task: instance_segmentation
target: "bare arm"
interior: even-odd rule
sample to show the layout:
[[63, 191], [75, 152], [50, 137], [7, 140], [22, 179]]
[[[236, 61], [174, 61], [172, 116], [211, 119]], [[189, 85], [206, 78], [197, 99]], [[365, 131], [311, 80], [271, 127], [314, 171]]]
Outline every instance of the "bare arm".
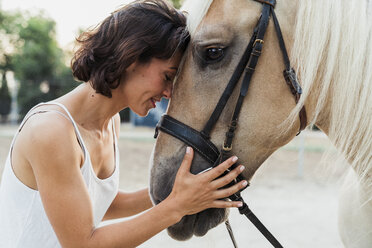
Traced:
[[127, 217], [132, 216], [139, 213], [144, 211], [152, 207], [153, 205], [151, 201], [147, 188], [138, 191], [129, 193], [125, 192], [119, 191], [106, 213], [104, 217], [104, 220]]
[[44, 114], [45, 120], [40, 117], [40, 121], [30, 125], [23, 130], [28, 142], [24, 142], [24, 155], [32, 166], [37, 184], [46, 213], [60, 242], [63, 247], [135, 247], [169, 226], [175, 224], [185, 215], [199, 212], [207, 208], [216, 207], [223, 208], [237, 206], [238, 203], [219, 200], [235, 192], [244, 186], [240, 184], [226, 189], [219, 189], [238, 175], [241, 172], [237, 168], [224, 177], [214, 180], [233, 164], [231, 159], [208, 172], [198, 175], [190, 174], [190, 167], [193, 155], [192, 151], [186, 154], [178, 173], [172, 193], [167, 199], [136, 218], [97, 228], [93, 225], [93, 217], [91, 201], [80, 170], [81, 158], [81, 151], [72, 128], [66, 135], [67, 126], [72, 124], [57, 115], [50, 118], [49, 114]]
[[[147, 188], [134, 192], [127, 192], [119, 191], [106, 213], [103, 220], [107, 220], [126, 217], [135, 215], [148, 209], [152, 207], [153, 205], [150, 199], [149, 193]], [[119, 140], [120, 128], [120, 115], [118, 114], [114, 116], [115, 125], [115, 129], [117, 137]]]
[[93, 232], [91, 241], [96, 244], [102, 241], [98, 247], [135, 247], [147, 240], [164, 229], [178, 222], [184, 216], [190, 214], [194, 214], [208, 208], [216, 208], [237, 207], [240, 202], [230, 202], [218, 199], [224, 198], [234, 193], [243, 187], [242, 183], [236, 185], [226, 189], [218, 190], [220, 188], [230, 182], [242, 171], [241, 166], [235, 169], [227, 175], [221, 178], [217, 179], [222, 173], [234, 163], [232, 158], [206, 173], [199, 175], [194, 175], [190, 173], [190, 168], [193, 156], [192, 149], [185, 157], [177, 174], [176, 180], [172, 192], [168, 198], [145, 213], [129, 221], [108, 225], [97, 229]]

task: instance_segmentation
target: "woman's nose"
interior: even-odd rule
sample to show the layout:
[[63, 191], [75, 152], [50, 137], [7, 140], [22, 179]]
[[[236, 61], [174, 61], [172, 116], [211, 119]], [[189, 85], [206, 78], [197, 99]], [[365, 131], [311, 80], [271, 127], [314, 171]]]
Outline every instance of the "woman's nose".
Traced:
[[163, 91], [163, 95], [166, 99], [170, 99], [172, 95], [173, 85], [173, 83], [171, 82], [167, 84], [165, 90]]

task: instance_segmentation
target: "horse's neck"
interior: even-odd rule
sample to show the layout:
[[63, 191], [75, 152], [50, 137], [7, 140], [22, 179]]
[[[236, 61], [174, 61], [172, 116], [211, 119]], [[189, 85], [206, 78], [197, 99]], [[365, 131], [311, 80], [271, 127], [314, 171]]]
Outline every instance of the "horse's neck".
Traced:
[[[367, 158], [372, 156], [364, 151], [364, 155], [358, 154], [353, 146], [362, 146], [363, 144], [370, 148], [371, 141], [367, 142], [363, 139], [367, 138], [362, 136], [355, 137], [355, 139], [347, 143], [343, 142], [340, 144], [338, 140], [338, 136], [335, 137], [330, 128], [335, 125], [331, 122], [332, 120], [331, 115], [332, 113], [331, 90], [330, 88], [329, 98], [323, 106], [321, 110], [315, 120], [314, 124], [324, 132], [329, 138], [337, 149], [343, 153], [354, 153], [346, 156], [346, 161], [355, 171], [363, 183], [368, 185], [370, 187], [372, 184], [372, 162], [371, 158]], [[308, 114], [312, 115], [314, 109], [317, 103], [316, 93], [312, 93], [309, 97], [306, 104], [307, 110], [309, 109]], [[345, 115], [343, 121], [348, 123], [350, 116]], [[335, 163], [344, 163], [343, 157]], [[350, 131], [341, 129], [339, 130], [332, 130], [338, 132]], [[371, 116], [366, 116], [367, 120]], [[366, 136], [371, 136], [367, 132]], [[365, 150], [365, 147], [361, 148]]]

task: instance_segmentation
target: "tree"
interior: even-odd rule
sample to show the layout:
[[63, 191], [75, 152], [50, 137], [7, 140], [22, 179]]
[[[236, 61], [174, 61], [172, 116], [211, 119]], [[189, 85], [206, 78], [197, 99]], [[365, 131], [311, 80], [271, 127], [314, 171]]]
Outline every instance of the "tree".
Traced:
[[2, 78], [0, 92], [0, 112], [1, 122], [5, 122], [7, 120], [7, 116], [9, 115], [11, 107], [11, 98], [7, 83], [6, 79], [6, 75], [3, 71], [2, 76]]
[[19, 39], [23, 45], [18, 48], [16, 53], [13, 57], [13, 61], [15, 76], [20, 82], [19, 98], [20, 114], [22, 118], [30, 108], [40, 102], [44, 102], [54, 99], [71, 90], [76, 84], [69, 69], [64, 63], [64, 52], [58, 47], [56, 39], [55, 24], [54, 20], [47, 18], [42, 12], [37, 15], [25, 18], [25, 23], [19, 26]]
[[6, 77], [6, 73], [13, 70], [12, 55], [18, 43], [17, 27], [15, 26], [16, 20], [20, 21], [21, 16], [18, 12], [11, 14], [5, 12], [0, 10], [0, 37], [1, 35], [0, 44], [0, 75], [1, 79], [0, 84], [0, 115], [2, 122], [6, 121], [11, 109], [11, 98]]
[[183, 0], [172, 0], [173, 6], [178, 9], [181, 7], [182, 1]]
[[20, 118], [34, 105], [40, 102], [50, 100], [58, 97], [72, 89], [76, 83], [73, 78], [69, 68], [64, 64], [64, 53], [58, 46], [56, 41], [55, 22], [46, 16], [41, 12], [35, 15], [31, 15], [27, 13], [15, 12], [6, 12], [0, 10], [0, 77], [1, 81], [0, 96], [0, 115], [4, 116], [10, 113], [10, 103], [11, 99], [5, 75], [10, 71], [13, 71], [16, 79], [20, 82], [19, 96]]

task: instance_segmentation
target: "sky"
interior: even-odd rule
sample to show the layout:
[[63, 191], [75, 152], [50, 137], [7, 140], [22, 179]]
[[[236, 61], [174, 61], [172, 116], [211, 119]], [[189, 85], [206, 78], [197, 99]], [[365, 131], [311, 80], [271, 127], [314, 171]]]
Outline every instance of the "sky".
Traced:
[[89, 27], [94, 26], [108, 16], [109, 14], [122, 5], [131, 1], [132, 0], [105, 0], [101, 1], [87, 0], [64, 0], [60, 1], [50, 0], [0, 0], [0, 8], [6, 11], [16, 10], [29, 11], [36, 14], [38, 10], [44, 10], [47, 16], [53, 19], [56, 23], [57, 40], [62, 48], [68, 47], [69, 43], [73, 42], [78, 32], [79, 28], [85, 29]]

